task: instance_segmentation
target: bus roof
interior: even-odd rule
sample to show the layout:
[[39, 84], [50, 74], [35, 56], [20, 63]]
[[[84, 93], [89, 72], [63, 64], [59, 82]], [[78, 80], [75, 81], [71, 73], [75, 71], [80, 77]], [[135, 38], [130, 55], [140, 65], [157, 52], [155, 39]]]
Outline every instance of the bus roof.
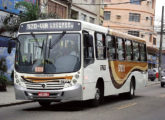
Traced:
[[113, 35], [115, 36], [124, 38], [130, 40], [141, 42], [145, 42], [145, 39], [131, 35], [130, 35], [126, 33], [121, 32], [116, 30], [110, 29], [112, 28], [107, 28], [102, 26], [87, 22], [79, 20], [67, 19], [46, 19], [42, 20], [39, 20], [29, 21], [21, 23], [22, 24], [24, 24], [36, 22], [42, 22], [51, 21], [49, 22], [54, 21], [62, 21], [66, 22], [64, 21], [68, 22], [66, 21], [80, 22], [82, 27], [81, 29], [84, 30], [82, 29], [96, 31], [101, 32], [107, 34]]
[[125, 38], [126, 39], [135, 41], [140, 42], [146, 42], [145, 39], [131, 35], [129, 35], [129, 34], [118, 31], [111, 29], [109, 29], [109, 34], [112, 35], [119, 37]]

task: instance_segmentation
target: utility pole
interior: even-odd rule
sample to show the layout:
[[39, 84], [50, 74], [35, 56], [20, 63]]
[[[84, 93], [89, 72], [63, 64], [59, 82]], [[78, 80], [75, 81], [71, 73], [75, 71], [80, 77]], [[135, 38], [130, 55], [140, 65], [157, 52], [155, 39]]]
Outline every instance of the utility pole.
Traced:
[[71, 19], [71, 14], [72, 8], [71, 10], [72, 6], [72, 0], [68, 0], [68, 18]]
[[160, 43], [159, 54], [159, 81], [161, 81], [161, 70], [162, 56], [162, 49], [163, 35], [164, 21], [164, 6], [162, 6], [162, 12], [161, 25], [160, 39]]

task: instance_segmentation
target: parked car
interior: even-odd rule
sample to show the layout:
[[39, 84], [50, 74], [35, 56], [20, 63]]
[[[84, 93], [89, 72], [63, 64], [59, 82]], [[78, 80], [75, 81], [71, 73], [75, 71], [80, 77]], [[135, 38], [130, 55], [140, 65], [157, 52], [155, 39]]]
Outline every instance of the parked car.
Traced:
[[163, 76], [161, 80], [161, 87], [164, 87], [165, 83], [165, 76]]
[[148, 69], [148, 78], [152, 81], [154, 81], [157, 77], [158, 79], [158, 68], [154, 68], [152, 69]]
[[165, 70], [164, 68], [161, 72], [162, 77], [165, 77]]
[[162, 76], [161, 74], [162, 77], [161, 82], [161, 87], [164, 87], [165, 83], [165, 70], [164, 68], [161, 72]]

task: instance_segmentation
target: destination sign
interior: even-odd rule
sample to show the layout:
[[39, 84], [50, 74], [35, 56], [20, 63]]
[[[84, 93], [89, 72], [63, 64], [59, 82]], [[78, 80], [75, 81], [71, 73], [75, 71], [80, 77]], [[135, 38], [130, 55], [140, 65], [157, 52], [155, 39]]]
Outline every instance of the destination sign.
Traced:
[[42, 21], [40, 22], [36, 22], [21, 24], [20, 29], [19, 27], [19, 32], [46, 32], [61, 31], [77, 31], [81, 30], [81, 26], [80, 22], [68, 21]]

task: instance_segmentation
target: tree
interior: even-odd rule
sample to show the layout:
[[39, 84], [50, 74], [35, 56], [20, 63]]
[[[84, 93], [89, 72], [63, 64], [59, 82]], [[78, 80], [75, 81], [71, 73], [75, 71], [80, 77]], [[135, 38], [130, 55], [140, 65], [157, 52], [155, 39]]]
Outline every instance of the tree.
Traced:
[[6, 60], [5, 58], [1, 58], [0, 61], [0, 69], [1, 75], [5, 73], [6, 71], [7, 73], [7, 69]]
[[29, 21], [40, 19], [51, 18], [60, 18], [60, 17], [53, 13], [41, 13], [41, 12], [37, 4], [32, 4], [34, 3], [23, 1], [19, 1], [21, 2], [16, 3], [15, 7], [18, 8], [22, 8], [25, 10], [18, 15], [11, 15], [11, 14], [7, 16], [6, 17], [3, 22], [3, 26], [0, 29], [0, 34], [7, 31], [8, 33], [9, 31], [12, 35], [14, 32], [17, 32], [19, 27], [20, 23], [24, 22]]
[[7, 90], [6, 87], [7, 78], [5, 77], [4, 73], [8, 71], [7, 70], [6, 59], [5, 58], [1, 58], [0, 61], [0, 91], [6, 91]]
[[19, 2], [15, 5], [16, 8], [20, 8], [20, 7], [24, 9], [25, 10], [18, 15], [19, 16], [15, 15], [11, 15], [11, 14], [7, 16], [6, 17], [3, 22], [3, 26], [0, 29], [0, 33], [6, 32], [7, 31], [13, 33], [13, 32], [17, 32], [19, 27], [20, 23], [27, 21], [35, 20], [39, 19], [40, 14], [38, 5], [34, 4], [30, 2], [21, 1]]

